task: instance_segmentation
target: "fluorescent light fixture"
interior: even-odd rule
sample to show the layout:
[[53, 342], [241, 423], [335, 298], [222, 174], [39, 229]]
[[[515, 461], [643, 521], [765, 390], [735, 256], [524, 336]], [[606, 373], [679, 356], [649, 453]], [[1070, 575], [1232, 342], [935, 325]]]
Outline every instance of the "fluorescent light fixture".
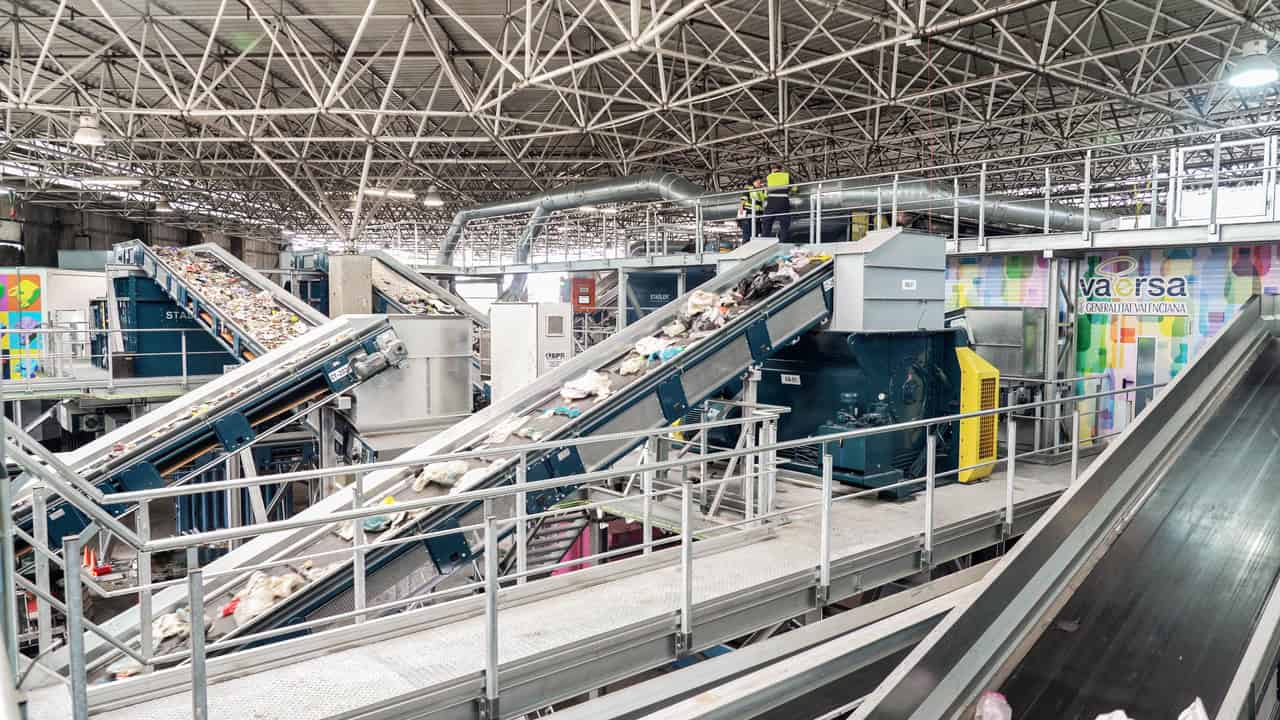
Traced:
[[600, 209], [600, 212], [605, 215], [615, 215], [619, 213], [618, 208], [614, 207], [605, 207]]
[[1228, 79], [1230, 85], [1237, 88], [1254, 88], [1276, 82], [1280, 75], [1274, 62], [1268, 54], [1266, 40], [1255, 40], [1244, 43], [1241, 49], [1241, 57], [1237, 62]]
[[174, 209], [167, 200], [162, 198], [155, 203], [155, 212], [160, 213], [173, 213]]
[[79, 126], [72, 139], [75, 144], [88, 147], [100, 147], [105, 145], [107, 141], [105, 136], [99, 128], [98, 117], [91, 115], [84, 115], [79, 118]]
[[408, 190], [399, 190], [383, 188], [365, 188], [364, 193], [365, 197], [384, 198], [394, 200], [406, 200], [411, 201], [416, 199], [416, 192]]
[[587, 214], [593, 214], [598, 212], [599, 210], [596, 206], [587, 204], [579, 207], [580, 211]]
[[117, 187], [140, 187], [143, 183], [143, 179], [130, 176], [89, 176], [82, 179], [86, 185]]
[[443, 207], [445, 203], [436, 185], [432, 184], [428, 188], [422, 204], [427, 207], [434, 208]]

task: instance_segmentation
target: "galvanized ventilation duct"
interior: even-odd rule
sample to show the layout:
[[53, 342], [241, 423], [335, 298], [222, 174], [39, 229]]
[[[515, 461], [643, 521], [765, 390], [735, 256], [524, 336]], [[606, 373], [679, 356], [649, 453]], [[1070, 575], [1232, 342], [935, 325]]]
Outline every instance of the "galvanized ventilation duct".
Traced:
[[[523, 264], [552, 212], [597, 204], [667, 200], [691, 205], [701, 200], [703, 220], [729, 220], [737, 217], [739, 202], [737, 194], [710, 194], [676, 173], [658, 171], [637, 175], [573, 185], [523, 198], [480, 205], [457, 211], [442, 241], [437, 262], [450, 265], [466, 224], [472, 220], [524, 213], [531, 213], [515, 249], [515, 261]], [[895, 201], [899, 212], [933, 212], [947, 217], [957, 205], [960, 218], [974, 223], [981, 219], [985, 225], [1043, 229], [1047, 208], [1042, 200], [1008, 201], [989, 199], [980, 202], [975, 191], [961, 187], [959, 202], [953, 200], [952, 183], [900, 178], [895, 192], [891, 180], [836, 181], [822, 184], [823, 230], [836, 230], [845, 226], [852, 212], [890, 211]], [[1047, 207], [1048, 229], [1068, 231], [1082, 229], [1084, 215], [1079, 209], [1051, 202]], [[807, 232], [809, 206], [817, 194], [817, 186], [807, 186], [795, 194], [792, 201], [792, 234]], [[503, 294], [504, 299], [522, 295], [526, 277], [519, 273]], [[1093, 210], [1088, 218], [1091, 229], [1098, 229], [1107, 215]]]

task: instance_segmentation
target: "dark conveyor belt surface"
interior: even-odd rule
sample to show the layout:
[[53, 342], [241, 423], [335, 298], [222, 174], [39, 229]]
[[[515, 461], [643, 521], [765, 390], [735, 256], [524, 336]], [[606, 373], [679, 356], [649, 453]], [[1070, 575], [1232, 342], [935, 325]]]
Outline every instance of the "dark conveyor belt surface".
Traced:
[[1174, 718], [1199, 696], [1213, 717], [1230, 684], [1258, 615], [1280, 570], [1280, 395], [1280, 340], [1272, 338], [1211, 418], [1196, 433], [1128, 525], [1006, 681], [1003, 689], [1017, 718], [1091, 719], [1118, 708], [1137, 718]]

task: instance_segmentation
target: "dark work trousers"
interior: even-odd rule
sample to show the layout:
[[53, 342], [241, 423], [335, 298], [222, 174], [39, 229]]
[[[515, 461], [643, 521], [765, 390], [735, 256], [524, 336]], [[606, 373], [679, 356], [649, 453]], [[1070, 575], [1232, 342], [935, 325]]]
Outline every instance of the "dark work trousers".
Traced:
[[[767, 201], [764, 215], [762, 219], [762, 224], [759, 234], [763, 236], [777, 237], [779, 241], [786, 242], [791, 224], [790, 200], [787, 196], [781, 197], [770, 197]], [[778, 228], [775, 236], [774, 231], [775, 224]]]
[[742, 234], [742, 243], [745, 244], [751, 241], [753, 236], [753, 218], [749, 216], [738, 220]]

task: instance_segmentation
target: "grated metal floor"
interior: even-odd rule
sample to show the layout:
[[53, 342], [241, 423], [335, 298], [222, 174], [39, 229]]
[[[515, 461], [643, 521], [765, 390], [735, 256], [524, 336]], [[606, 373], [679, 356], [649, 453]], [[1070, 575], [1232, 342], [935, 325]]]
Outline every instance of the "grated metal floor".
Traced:
[[[429, 686], [481, 672], [483, 665], [483, 615], [479, 615], [365, 646], [350, 647], [261, 673], [214, 682], [207, 689], [212, 720], [313, 720], [358, 710]], [[500, 662], [505, 663], [612, 633], [636, 622], [672, 614], [679, 606], [680, 571], [677, 552], [671, 552], [672, 564], [502, 610], [499, 614]], [[819, 543], [817, 517], [810, 511], [778, 529], [776, 537], [695, 559], [694, 603], [725, 597], [817, 565]], [[918, 497], [895, 503], [864, 499], [842, 501], [833, 508], [832, 557], [847, 557], [921, 534], [924, 502]], [[937, 489], [935, 520], [940, 526], [991, 513], [1003, 507], [1005, 487], [1001, 473], [991, 481], [969, 486], [951, 485]], [[186, 692], [95, 715], [95, 720], [174, 720], [191, 717], [190, 695]], [[1021, 464], [1014, 485], [1015, 502], [1055, 493], [1065, 487], [1067, 467]], [[30, 693], [29, 717], [33, 720], [63, 720], [71, 715], [67, 688], [53, 685]], [[816, 489], [779, 485], [778, 505], [800, 505], [816, 497]]]

